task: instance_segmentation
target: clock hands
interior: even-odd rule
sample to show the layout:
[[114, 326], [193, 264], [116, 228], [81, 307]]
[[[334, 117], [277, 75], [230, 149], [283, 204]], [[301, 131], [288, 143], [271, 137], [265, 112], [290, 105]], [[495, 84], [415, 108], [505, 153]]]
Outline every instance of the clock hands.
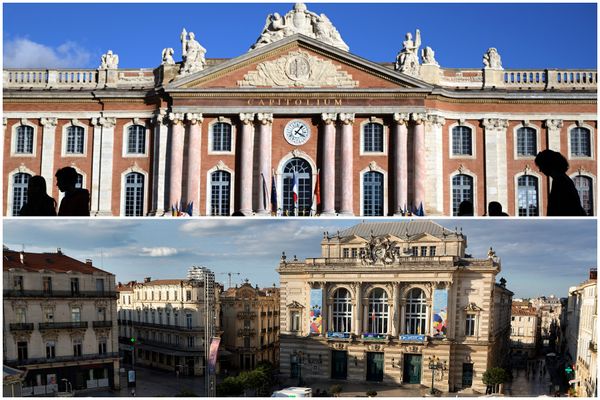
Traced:
[[302, 129], [302, 126], [301, 126], [293, 132], [294, 137], [295, 136], [299, 135], [303, 137], [304, 137], [307, 135], [305, 134], [300, 133]]

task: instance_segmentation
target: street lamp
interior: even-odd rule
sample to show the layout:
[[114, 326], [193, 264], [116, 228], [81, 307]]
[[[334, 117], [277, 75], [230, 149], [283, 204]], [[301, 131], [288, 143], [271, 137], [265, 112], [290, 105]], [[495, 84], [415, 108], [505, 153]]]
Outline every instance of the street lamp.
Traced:
[[[65, 383], [65, 391], [68, 392], [72, 393], [73, 392], [72, 387], [72, 385], [68, 379], [64, 378], [60, 380]], [[70, 386], [70, 391], [69, 389]]]
[[434, 356], [429, 356], [428, 358], [429, 364], [429, 368], [431, 371], [432, 375], [431, 394], [434, 395], [435, 393], [434, 385], [435, 371], [439, 370], [444, 371], [447, 369], [445, 359], [442, 363], [439, 358], [440, 357]]

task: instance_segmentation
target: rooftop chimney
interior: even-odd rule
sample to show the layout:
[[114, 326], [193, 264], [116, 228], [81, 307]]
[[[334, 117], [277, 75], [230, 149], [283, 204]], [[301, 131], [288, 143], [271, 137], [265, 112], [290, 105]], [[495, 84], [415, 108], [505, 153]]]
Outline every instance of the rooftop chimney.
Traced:
[[145, 277], [144, 279], [144, 283], [147, 283], [151, 281], [151, 277]]
[[592, 280], [597, 280], [597, 269], [595, 268], [591, 268], [589, 272], [589, 279]]
[[92, 259], [86, 259], [85, 262], [87, 265], [91, 265], [93, 264]]
[[62, 255], [62, 252], [60, 247], [58, 248], [57, 249], [57, 254]]

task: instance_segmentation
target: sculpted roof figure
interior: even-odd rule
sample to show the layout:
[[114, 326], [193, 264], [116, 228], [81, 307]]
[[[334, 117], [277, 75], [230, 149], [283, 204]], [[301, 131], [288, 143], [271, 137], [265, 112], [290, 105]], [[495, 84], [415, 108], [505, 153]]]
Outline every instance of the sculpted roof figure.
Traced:
[[318, 15], [314, 12], [308, 11], [306, 5], [297, 2], [292, 10], [282, 17], [277, 13], [270, 14], [267, 18], [262, 32], [256, 43], [251, 46], [250, 50], [256, 49], [295, 34], [302, 34], [346, 51], [350, 50], [342, 39], [339, 33], [328, 18], [324, 14]]
[[416, 31], [414, 42], [410, 32], [407, 33], [404, 41], [402, 50], [398, 53], [395, 68], [399, 71], [412, 76], [417, 76], [419, 73], [419, 66], [420, 66], [418, 57], [419, 49], [421, 45], [421, 38], [419, 28]]
[[195, 34], [192, 32], [189, 33], [189, 40], [187, 32], [184, 28], [181, 34], [183, 65], [181, 70], [181, 74], [188, 74], [203, 70], [206, 65], [205, 55], [206, 51], [195, 39]]
[[117, 69], [118, 67], [119, 58], [117, 54], [113, 54], [112, 50], [108, 50], [108, 52], [107, 53], [102, 55], [101, 58], [101, 64], [99, 68], [100, 69]]
[[501, 70], [503, 69], [502, 65], [501, 58], [496, 48], [489, 48], [483, 57], [484, 69], [497, 69]]

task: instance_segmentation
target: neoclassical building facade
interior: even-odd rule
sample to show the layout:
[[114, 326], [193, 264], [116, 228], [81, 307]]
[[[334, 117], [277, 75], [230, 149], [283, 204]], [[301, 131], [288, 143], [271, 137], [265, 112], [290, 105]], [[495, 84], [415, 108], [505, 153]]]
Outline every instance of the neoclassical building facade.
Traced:
[[[496, 49], [491, 48], [484, 54], [482, 66], [469, 69], [442, 68], [428, 46], [419, 53], [420, 39], [404, 41], [395, 62], [377, 63], [353, 54], [329, 19], [297, 3], [287, 15], [272, 14], [255, 44], [246, 53], [232, 59], [211, 59], [192, 33], [181, 32], [182, 59], [175, 62], [173, 47], [163, 50], [161, 65], [155, 68], [119, 69], [117, 56], [108, 51], [97, 70], [39, 70], [5, 69], [3, 77], [4, 135], [4, 215], [17, 215], [26, 197], [26, 184], [31, 175], [45, 176], [50, 194], [59, 199], [53, 172], [66, 165], [78, 170], [80, 185], [91, 191], [92, 215], [142, 216], [170, 214], [173, 206], [191, 211], [193, 215], [220, 216], [240, 212], [246, 215], [353, 215], [360, 216], [399, 215], [422, 206], [426, 215], [456, 215], [460, 201], [472, 201], [476, 215], [483, 215], [489, 202], [498, 201], [511, 216], [545, 215], [549, 182], [534, 166], [534, 156], [547, 147], [565, 154], [585, 209], [595, 215], [597, 124], [596, 70], [505, 70]], [[390, 49], [390, 60], [399, 49]]]
[[474, 258], [465, 253], [467, 242], [462, 232], [451, 231], [431, 221], [412, 221], [408, 222], [364, 222], [335, 234], [323, 233], [320, 256], [303, 260], [290, 259], [283, 255], [279, 264], [281, 306], [280, 368], [283, 375], [293, 379], [313, 381], [323, 379], [344, 382], [362, 382], [367, 381], [406, 385], [416, 384], [431, 385], [433, 372], [429, 367], [430, 358], [443, 366], [435, 371], [434, 387], [444, 391], [471, 390], [482, 393], [487, 389], [482, 380], [483, 373], [491, 367], [507, 365], [510, 350], [509, 345], [512, 292], [506, 288], [506, 281], [501, 278], [498, 284], [495, 277], [501, 270], [499, 259], [491, 249], [486, 258]]

